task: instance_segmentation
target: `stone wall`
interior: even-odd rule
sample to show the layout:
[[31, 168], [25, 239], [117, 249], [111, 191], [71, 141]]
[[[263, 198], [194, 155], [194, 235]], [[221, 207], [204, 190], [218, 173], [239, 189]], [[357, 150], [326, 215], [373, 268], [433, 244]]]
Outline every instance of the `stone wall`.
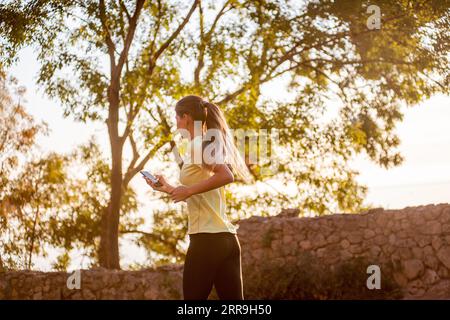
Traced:
[[[240, 221], [238, 233], [242, 249], [242, 259], [244, 283], [244, 294], [246, 299], [369, 299], [373, 298], [392, 299], [431, 298], [450, 299], [450, 204], [439, 204], [392, 210], [375, 209], [359, 214], [340, 214], [311, 218], [298, 218], [298, 209], [283, 210], [277, 217], [254, 217]], [[112, 271], [101, 269], [81, 270], [81, 289], [68, 290], [66, 284], [69, 274], [62, 272], [47, 273], [26, 271], [0, 273], [0, 299], [182, 299], [182, 265], [170, 265], [159, 268], [136, 271]], [[381, 273], [381, 288], [370, 290], [366, 287], [368, 265], [379, 265]], [[209, 298], [218, 298], [214, 291]]]

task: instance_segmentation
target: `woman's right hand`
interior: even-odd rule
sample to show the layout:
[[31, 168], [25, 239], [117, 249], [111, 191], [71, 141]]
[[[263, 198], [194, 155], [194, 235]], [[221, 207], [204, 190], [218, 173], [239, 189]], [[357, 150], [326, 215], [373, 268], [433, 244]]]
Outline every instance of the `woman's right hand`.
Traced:
[[145, 177], [144, 177], [147, 183], [148, 184], [155, 190], [162, 192], [169, 193], [175, 188], [169, 184], [162, 175], [155, 175], [161, 185], [157, 186], [149, 179]]

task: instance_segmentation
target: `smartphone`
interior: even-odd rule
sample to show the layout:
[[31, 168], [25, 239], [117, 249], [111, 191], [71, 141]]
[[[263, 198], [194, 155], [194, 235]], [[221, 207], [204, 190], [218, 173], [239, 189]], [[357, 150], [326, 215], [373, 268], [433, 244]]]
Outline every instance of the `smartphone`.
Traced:
[[158, 179], [148, 172], [146, 171], [140, 171], [141, 174], [145, 177], [146, 177], [154, 183], [155, 183], [155, 186], [159, 187], [163, 185], [158, 181]]

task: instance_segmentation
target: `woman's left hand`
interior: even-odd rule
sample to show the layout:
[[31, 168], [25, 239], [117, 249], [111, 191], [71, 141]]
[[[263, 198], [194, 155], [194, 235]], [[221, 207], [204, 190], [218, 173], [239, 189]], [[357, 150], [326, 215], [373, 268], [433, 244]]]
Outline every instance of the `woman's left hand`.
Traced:
[[189, 187], [183, 186], [179, 186], [172, 190], [170, 194], [171, 197], [174, 202], [184, 201], [192, 195], [190, 190]]

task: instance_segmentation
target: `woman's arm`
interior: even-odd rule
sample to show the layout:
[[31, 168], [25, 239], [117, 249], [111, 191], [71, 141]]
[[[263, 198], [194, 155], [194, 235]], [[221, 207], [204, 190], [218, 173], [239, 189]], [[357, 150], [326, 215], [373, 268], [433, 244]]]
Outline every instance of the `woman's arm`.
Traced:
[[171, 195], [172, 200], [176, 202], [183, 201], [189, 197], [195, 194], [203, 193], [214, 189], [219, 188], [234, 181], [233, 175], [227, 165], [223, 164], [218, 164], [213, 167], [212, 170], [215, 173], [211, 177], [207, 179], [190, 186], [180, 186], [172, 190]]

